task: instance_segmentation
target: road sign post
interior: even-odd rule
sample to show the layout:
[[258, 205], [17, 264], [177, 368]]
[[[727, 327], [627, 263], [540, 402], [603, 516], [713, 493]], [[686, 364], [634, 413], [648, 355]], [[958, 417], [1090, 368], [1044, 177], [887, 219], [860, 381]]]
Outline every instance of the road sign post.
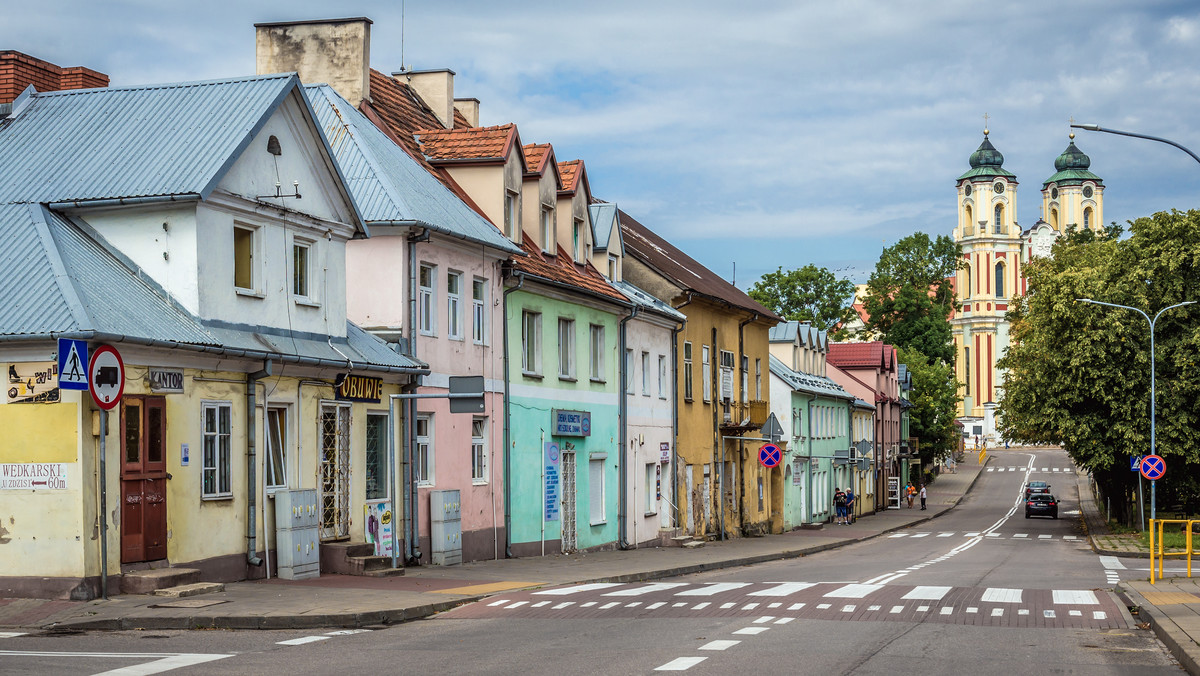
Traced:
[[125, 380], [123, 362], [117, 350], [110, 345], [101, 345], [92, 352], [87, 371], [87, 386], [95, 402], [100, 408], [99, 468], [100, 474], [100, 503], [102, 578], [101, 582], [103, 598], [107, 601], [107, 511], [106, 488], [107, 483], [106, 460], [106, 440], [108, 429], [108, 411], [117, 406], [122, 396]]
[[1147, 455], [1142, 460], [1140, 467], [1140, 475], [1151, 481], [1151, 513], [1150, 518], [1152, 524], [1156, 518], [1156, 481], [1165, 475], [1165, 462], [1161, 456], [1155, 455]]

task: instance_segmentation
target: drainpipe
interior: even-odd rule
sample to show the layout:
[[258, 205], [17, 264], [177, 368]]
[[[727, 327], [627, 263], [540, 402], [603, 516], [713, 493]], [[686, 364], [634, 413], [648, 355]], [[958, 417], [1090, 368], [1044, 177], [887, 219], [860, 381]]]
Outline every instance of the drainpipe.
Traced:
[[627, 378], [629, 377], [626, 352], [627, 346], [627, 323], [639, 314], [639, 306], [634, 304], [631, 314], [621, 319], [619, 326], [619, 411], [619, 438], [620, 450], [618, 458], [619, 468], [618, 545], [620, 549], [630, 549], [630, 544], [627, 540], [628, 529], [626, 521], [628, 514], [626, 503], [628, 492], [628, 400], [629, 396]]
[[[404, 515], [405, 553], [406, 563], [419, 562], [421, 554], [419, 550], [418, 497], [417, 483], [413, 474], [413, 463], [415, 447], [415, 425], [416, 399], [409, 399], [404, 402], [403, 440], [403, 479], [402, 483]], [[418, 277], [416, 244], [430, 241], [430, 230], [426, 227], [418, 234], [410, 234], [408, 238], [408, 263], [409, 281], [407, 291], [409, 305], [407, 355], [415, 360], [417, 355], [416, 345], [417, 337], [417, 285]], [[402, 388], [402, 392], [415, 393], [420, 383], [415, 379]]]
[[512, 542], [511, 509], [511, 451], [510, 428], [510, 388], [508, 298], [510, 294], [521, 289], [525, 280], [524, 272], [515, 272], [518, 282], [516, 286], [504, 290], [502, 297], [503, 328], [502, 335], [503, 364], [504, 404], [504, 452], [503, 456], [504, 472], [504, 488], [506, 543], [505, 553], [507, 558], [513, 558], [511, 547]]
[[[711, 346], [709, 354], [710, 381], [709, 385], [712, 398], [709, 403], [712, 408], [712, 418], [714, 441], [714, 449], [719, 449], [718, 484], [718, 514], [722, 541], [726, 539], [724, 514], [725, 508], [724, 494], [725, 476], [725, 456], [724, 441], [721, 437], [719, 425], [718, 409], [720, 397], [720, 389], [718, 385], [718, 375], [719, 369], [712, 368], [711, 361], [713, 357], [717, 352], [717, 330], [715, 326], [711, 330]], [[718, 451], [714, 450], [714, 454]]]
[[247, 428], [247, 550], [246, 557], [249, 564], [255, 566], [263, 566], [263, 560], [257, 556], [256, 527], [256, 505], [257, 489], [256, 462], [256, 393], [258, 380], [270, 376], [272, 372], [272, 363], [270, 359], [266, 359], [261, 370], [247, 374], [246, 386]]
[[[681, 522], [682, 502], [678, 496], [678, 472], [677, 459], [679, 455], [679, 407], [678, 407], [680, 391], [678, 360], [678, 336], [686, 325], [686, 320], [672, 331], [672, 365], [675, 386], [672, 398], [672, 448], [670, 466], [672, 495], [674, 503], [673, 525], [678, 528]], [[673, 309], [677, 310], [691, 303], [693, 298], [693, 292], [688, 291], [687, 300]]]
[[[738, 366], [741, 371], [744, 354], [744, 326], [755, 321], [759, 318], [759, 313], [755, 312], [749, 318], [739, 323], [738, 328]], [[741, 496], [742, 510], [742, 527], [744, 533], [746, 528], [745, 515], [750, 512], [746, 504], [747, 491], [743, 490]], [[738, 460], [740, 464], [744, 463], [744, 441], [738, 440], [739, 449]], [[746, 371], [744, 375], [748, 389], [749, 383], [749, 361], [747, 357], [746, 361]], [[744, 392], [743, 395], [747, 402], [746, 416], [749, 420], [749, 406], [750, 398], [748, 392]], [[744, 468], [742, 474], [743, 481], [746, 480]], [[739, 377], [739, 385], [741, 380]]]

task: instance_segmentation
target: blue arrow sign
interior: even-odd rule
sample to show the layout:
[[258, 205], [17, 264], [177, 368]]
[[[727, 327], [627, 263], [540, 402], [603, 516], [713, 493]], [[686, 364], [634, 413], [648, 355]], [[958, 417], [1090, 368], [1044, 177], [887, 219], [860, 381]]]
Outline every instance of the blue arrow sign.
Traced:
[[759, 448], [759, 461], [764, 467], [771, 468], [776, 467], [781, 461], [781, 452], [778, 446], [768, 443]]
[[1140, 471], [1143, 477], [1152, 481], [1159, 479], [1165, 474], [1165, 461], [1159, 455], [1149, 455], [1144, 457], [1140, 466]]

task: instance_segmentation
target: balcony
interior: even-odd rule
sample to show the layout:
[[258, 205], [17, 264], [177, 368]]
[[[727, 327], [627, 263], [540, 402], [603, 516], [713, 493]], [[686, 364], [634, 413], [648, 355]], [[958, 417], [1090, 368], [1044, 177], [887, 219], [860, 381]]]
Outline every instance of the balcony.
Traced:
[[759, 429], [765, 424], [770, 413], [768, 401], [750, 401], [745, 403], [737, 401], [721, 402], [721, 419], [720, 428], [728, 430], [744, 430]]

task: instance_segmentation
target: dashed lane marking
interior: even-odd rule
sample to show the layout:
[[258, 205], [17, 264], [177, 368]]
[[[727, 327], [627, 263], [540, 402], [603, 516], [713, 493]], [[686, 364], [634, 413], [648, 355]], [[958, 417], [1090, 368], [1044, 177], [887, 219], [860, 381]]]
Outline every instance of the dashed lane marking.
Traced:
[[745, 627], [747, 628], [738, 629], [732, 633], [736, 635], [757, 635], [762, 633], [768, 631], [769, 627]]
[[684, 671], [695, 665], [700, 663], [707, 659], [707, 657], [680, 657], [656, 668], [655, 671]]
[[717, 651], [724, 651], [731, 647], [738, 645], [742, 641], [736, 640], [713, 640], [699, 648], [700, 650]]
[[327, 640], [332, 637], [326, 636], [306, 636], [302, 637], [276, 642], [277, 645], [286, 645], [291, 646], [302, 645]]

